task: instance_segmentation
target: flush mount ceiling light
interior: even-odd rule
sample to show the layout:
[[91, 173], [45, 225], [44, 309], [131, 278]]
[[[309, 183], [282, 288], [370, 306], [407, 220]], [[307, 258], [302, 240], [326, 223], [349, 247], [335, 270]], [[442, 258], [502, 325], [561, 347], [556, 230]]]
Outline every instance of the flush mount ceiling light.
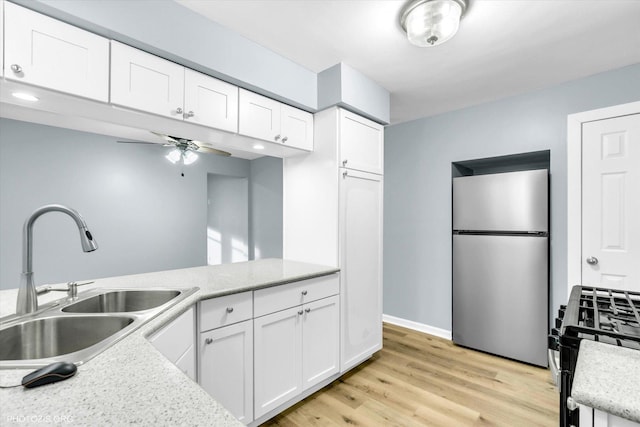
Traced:
[[454, 36], [458, 30], [460, 20], [467, 7], [467, 0], [414, 0], [407, 5], [403, 10], [401, 17], [400, 24], [407, 34], [409, 42], [420, 47], [427, 47], [436, 46], [445, 42]]

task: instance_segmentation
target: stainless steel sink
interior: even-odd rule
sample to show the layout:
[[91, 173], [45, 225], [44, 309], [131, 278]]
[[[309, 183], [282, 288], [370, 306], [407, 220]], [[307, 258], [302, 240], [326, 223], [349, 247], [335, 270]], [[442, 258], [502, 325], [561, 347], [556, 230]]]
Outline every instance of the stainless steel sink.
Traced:
[[180, 291], [174, 290], [125, 290], [108, 292], [91, 297], [64, 307], [61, 311], [71, 313], [117, 313], [143, 311], [158, 307], [164, 304], [180, 295]]
[[81, 293], [73, 300], [64, 298], [53, 302], [43, 307], [39, 312], [21, 316], [11, 316], [0, 320], [0, 368], [29, 368], [43, 366], [56, 361], [64, 361], [74, 363], [79, 365], [94, 357], [170, 307], [174, 305], [196, 292], [198, 287], [186, 289], [147, 289], [143, 290], [123, 289], [94, 289]]
[[134, 317], [120, 316], [99, 317], [95, 316], [58, 316], [27, 320], [7, 328], [0, 330], [0, 360], [20, 360], [49, 358], [76, 352], [91, 346], [115, 334], [134, 322]]

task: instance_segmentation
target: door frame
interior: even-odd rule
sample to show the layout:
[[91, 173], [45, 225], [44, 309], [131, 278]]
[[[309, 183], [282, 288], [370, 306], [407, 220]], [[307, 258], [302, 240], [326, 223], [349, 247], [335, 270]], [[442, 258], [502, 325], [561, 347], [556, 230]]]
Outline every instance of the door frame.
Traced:
[[567, 122], [567, 247], [568, 289], [567, 298], [573, 285], [582, 284], [582, 134], [583, 124], [590, 122], [640, 113], [640, 101], [608, 107], [568, 115]]

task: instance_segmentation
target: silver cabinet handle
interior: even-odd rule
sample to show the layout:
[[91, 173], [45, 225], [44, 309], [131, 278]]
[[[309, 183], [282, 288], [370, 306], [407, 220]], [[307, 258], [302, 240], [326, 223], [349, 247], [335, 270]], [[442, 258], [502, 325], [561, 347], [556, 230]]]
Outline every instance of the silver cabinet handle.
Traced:
[[193, 117], [195, 115], [193, 111], [188, 111], [188, 112], [183, 115], [183, 116], [185, 119]]
[[23, 70], [21, 66], [17, 64], [12, 64], [10, 68], [15, 73], [22, 73]]
[[175, 109], [176, 113], [177, 114], [181, 114], [183, 113], [183, 109], [180, 107], [179, 107]]
[[305, 311], [307, 313], [308, 313], [312, 310], [310, 308], [306, 308]]
[[299, 310], [298, 313], [298, 315], [302, 315], [303, 314], [303, 310]]
[[597, 265], [598, 263], [598, 259], [595, 257], [592, 256], [588, 258], [587, 257], [586, 261], [588, 264], [593, 265]]
[[275, 136], [274, 139], [275, 141], [279, 141], [281, 137], [281, 135], [279, 134]]
[[346, 166], [346, 165], [348, 161], [347, 159], [346, 159], [342, 161], [342, 165], [345, 166]]
[[205, 340], [205, 344], [207, 344], [207, 345], [212, 343], [213, 341], [213, 339], [211, 338], [206, 338]]
[[285, 136], [282, 140], [282, 143], [286, 143], [288, 139], [289, 138]]
[[304, 296], [308, 295], [307, 294], [307, 291], [305, 290], [304, 290], [300, 293]]
[[227, 307], [226, 310], [227, 313], [232, 313], [234, 311], [233, 307]]
[[346, 171], [345, 170], [342, 174], [344, 180], [348, 175], [348, 172]]

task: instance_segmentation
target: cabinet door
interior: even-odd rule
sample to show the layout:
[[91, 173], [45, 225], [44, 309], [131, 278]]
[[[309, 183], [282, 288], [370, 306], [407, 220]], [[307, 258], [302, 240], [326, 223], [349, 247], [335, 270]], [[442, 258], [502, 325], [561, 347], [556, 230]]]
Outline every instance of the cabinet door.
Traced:
[[341, 169], [340, 184], [340, 260], [342, 331], [341, 362], [343, 371], [365, 360], [382, 347], [382, 265], [383, 185], [382, 176], [355, 171]]
[[105, 102], [108, 102], [109, 68], [109, 41], [104, 38], [8, 2], [4, 2], [4, 22], [5, 28], [4, 75], [8, 79], [44, 87]]
[[150, 54], [111, 40], [111, 103], [181, 120], [183, 119], [184, 89], [184, 67]]
[[344, 110], [340, 110], [339, 160], [341, 166], [353, 169], [379, 174], [383, 174], [384, 152], [383, 139], [384, 141], [383, 127], [376, 123]]
[[272, 142], [279, 142], [282, 137], [280, 128], [281, 124], [280, 112], [281, 110], [281, 104], [276, 101], [248, 91], [241, 89], [239, 91], [239, 132], [240, 134]]
[[281, 107], [281, 137], [280, 142], [286, 145], [302, 149], [309, 151], [313, 151], [313, 115], [305, 111], [282, 104]]
[[253, 422], [253, 322], [250, 320], [200, 334], [200, 385], [213, 397], [217, 400], [239, 420], [245, 424]]
[[185, 69], [185, 85], [184, 104], [185, 120], [195, 123], [235, 133], [238, 129], [238, 88], [235, 86], [189, 69]]
[[340, 339], [339, 318], [339, 296], [333, 296], [304, 305], [302, 349], [303, 371], [303, 389], [305, 390], [315, 385], [339, 371], [339, 343]]
[[175, 364], [195, 381], [196, 380], [195, 346], [195, 309], [192, 307], [170, 323], [148, 338], [152, 345], [170, 361]]
[[299, 306], [254, 319], [254, 372], [255, 386], [254, 393], [255, 399], [255, 419], [260, 417], [299, 394], [302, 390], [301, 371], [302, 307]]

